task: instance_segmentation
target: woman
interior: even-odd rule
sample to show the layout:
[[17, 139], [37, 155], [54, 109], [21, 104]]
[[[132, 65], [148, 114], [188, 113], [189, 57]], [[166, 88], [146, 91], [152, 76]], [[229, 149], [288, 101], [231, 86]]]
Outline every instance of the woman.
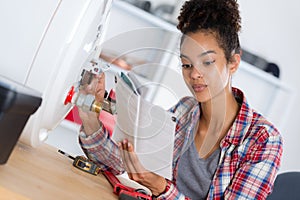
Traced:
[[[161, 199], [265, 199], [271, 192], [279, 165], [282, 152], [282, 144], [281, 137], [275, 127], [256, 111], [250, 108], [242, 91], [231, 87], [231, 78], [240, 65], [240, 48], [238, 34], [240, 30], [240, 18], [237, 1], [233, 0], [190, 0], [183, 5], [180, 14], [178, 28], [183, 34], [181, 42], [180, 54], [182, 65], [182, 73], [185, 81], [194, 96], [181, 99], [171, 110], [177, 117], [177, 124], [176, 128], [173, 165], [173, 180], [168, 180], [152, 172], [145, 170], [138, 160], [133, 150], [133, 146], [125, 140], [118, 144], [111, 141], [106, 130], [101, 124], [96, 115], [91, 119], [87, 118], [84, 113], [80, 113], [83, 123], [83, 129], [80, 135], [80, 141], [83, 149], [89, 157], [104, 168], [112, 171], [117, 174], [126, 170], [130, 178], [146, 186], [152, 191], [154, 198]], [[104, 75], [100, 75], [96, 97], [98, 101], [102, 102], [104, 91]]]

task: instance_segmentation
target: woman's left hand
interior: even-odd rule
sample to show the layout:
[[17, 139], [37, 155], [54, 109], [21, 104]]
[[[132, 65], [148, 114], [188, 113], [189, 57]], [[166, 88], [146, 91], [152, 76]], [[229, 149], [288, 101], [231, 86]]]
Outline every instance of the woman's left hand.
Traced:
[[127, 139], [126, 139], [119, 143], [120, 152], [124, 165], [126, 171], [127, 171], [129, 178], [149, 188], [152, 192], [152, 194], [156, 196], [164, 192], [167, 184], [167, 182], [165, 178], [161, 176], [149, 171], [143, 167], [134, 151], [133, 144], [129, 143]]

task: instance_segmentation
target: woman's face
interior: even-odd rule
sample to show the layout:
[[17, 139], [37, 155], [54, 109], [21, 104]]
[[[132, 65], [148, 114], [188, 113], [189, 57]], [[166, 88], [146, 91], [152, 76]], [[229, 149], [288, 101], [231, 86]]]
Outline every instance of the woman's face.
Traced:
[[231, 85], [229, 84], [232, 71], [225, 57], [224, 51], [220, 47], [213, 33], [198, 32], [185, 35], [181, 45], [180, 55], [182, 64], [182, 71], [184, 79], [188, 87], [194, 95], [199, 102], [205, 102], [213, 98], [222, 93], [226, 87], [229, 91]]

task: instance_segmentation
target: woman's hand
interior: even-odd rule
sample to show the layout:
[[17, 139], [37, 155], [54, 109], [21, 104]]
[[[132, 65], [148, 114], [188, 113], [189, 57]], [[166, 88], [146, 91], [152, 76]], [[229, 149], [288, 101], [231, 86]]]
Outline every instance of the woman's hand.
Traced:
[[134, 151], [133, 145], [130, 143], [126, 139], [124, 140], [118, 144], [120, 149], [120, 153], [124, 164], [125, 170], [127, 171], [129, 178], [147, 187], [151, 190], [153, 195], [156, 196], [164, 192], [167, 184], [167, 182], [165, 178], [147, 170], [143, 167]]
[[[105, 75], [106, 74], [102, 73], [100, 74], [95, 76], [92, 81], [89, 85], [84, 86], [84, 89], [81, 89], [80, 92], [86, 94], [91, 94], [95, 96], [95, 101], [102, 103], [104, 99], [105, 89]], [[83, 127], [84, 127], [84, 131], [86, 135], [90, 135], [97, 131], [101, 127], [101, 123], [99, 120], [99, 113], [92, 112], [86, 112], [82, 111], [79, 107], [78, 112], [79, 110], [79, 117], [81, 118]]]

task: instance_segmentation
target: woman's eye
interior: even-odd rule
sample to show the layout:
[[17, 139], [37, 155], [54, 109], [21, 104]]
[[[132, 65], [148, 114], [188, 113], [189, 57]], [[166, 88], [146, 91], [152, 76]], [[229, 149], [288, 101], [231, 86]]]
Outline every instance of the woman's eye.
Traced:
[[191, 64], [182, 64], [182, 68], [187, 69], [192, 68], [193, 65]]
[[215, 60], [211, 60], [213, 61], [207, 61], [203, 62], [204, 67], [205, 66], [209, 66], [214, 63], [215, 63]]

